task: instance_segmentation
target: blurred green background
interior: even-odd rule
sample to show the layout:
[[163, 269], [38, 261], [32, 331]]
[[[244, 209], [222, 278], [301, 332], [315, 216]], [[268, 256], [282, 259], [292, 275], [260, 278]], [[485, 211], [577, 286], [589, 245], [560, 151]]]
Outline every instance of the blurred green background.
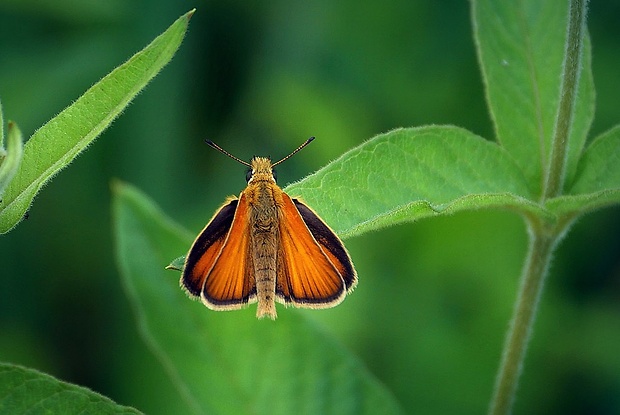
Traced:
[[[171, 413], [180, 401], [176, 390], [140, 339], [115, 266], [111, 228], [109, 183], [113, 177], [128, 181], [152, 196], [172, 218], [197, 233], [228, 194], [238, 194], [244, 187], [245, 169], [203, 144], [207, 137], [246, 161], [254, 154], [281, 158], [313, 134], [318, 140], [279, 168], [280, 185], [300, 179], [366, 139], [396, 127], [454, 123], [490, 139], [494, 133], [486, 110], [469, 21], [468, 1], [395, 0], [362, 3], [355, 1], [271, 2], [96, 0], [0, 0], [0, 94], [6, 118], [16, 120], [27, 137], [112, 69], [148, 43], [183, 13], [196, 6], [188, 35], [176, 57], [90, 149], [42, 190], [30, 211], [30, 217], [7, 235], [0, 236], [0, 360], [25, 365], [91, 388], [119, 402], [152, 413]], [[410, 413], [484, 413], [490, 397], [526, 245], [526, 232], [521, 219], [508, 212], [484, 210], [387, 229], [345, 241], [361, 277], [358, 289], [340, 306], [331, 310], [304, 312], [340, 339], [387, 386]], [[576, 224], [557, 253], [541, 305], [515, 413], [619, 414], [620, 404], [620, 208], [593, 213]], [[597, 93], [597, 111], [591, 137], [620, 122], [617, 103], [620, 92], [620, 2], [599, 0], [590, 5], [589, 27], [593, 43], [593, 70]]]

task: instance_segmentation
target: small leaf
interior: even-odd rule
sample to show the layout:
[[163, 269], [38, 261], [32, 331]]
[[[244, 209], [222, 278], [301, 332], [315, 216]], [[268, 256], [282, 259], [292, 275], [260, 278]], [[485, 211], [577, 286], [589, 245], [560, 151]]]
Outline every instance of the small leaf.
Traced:
[[[549, 158], [552, 136], [558, 109], [560, 85], [565, 47], [568, 1], [541, 1], [537, 0], [511, 1], [475, 0], [472, 4], [472, 15], [474, 26], [474, 35], [486, 90], [486, 95], [498, 142], [508, 150], [523, 171], [531, 192], [538, 196], [541, 191], [543, 166]], [[594, 114], [594, 89], [591, 69], [590, 44], [586, 36], [583, 51], [578, 96], [569, 140], [566, 175], [570, 182]]]
[[[15, 175], [22, 160], [23, 148], [23, 140], [21, 131], [16, 124], [9, 122], [8, 127], [7, 145], [6, 154], [1, 154], [5, 150], [0, 147], [0, 201], [2, 200], [4, 191]], [[0, 117], [0, 125], [2, 122], [1, 115]]]
[[189, 299], [179, 286], [177, 273], [170, 273], [163, 268], [170, 258], [188, 250], [193, 237], [168, 219], [143, 195], [129, 186], [115, 183], [113, 207], [118, 260], [126, 291], [134, 308], [142, 336], [165, 367], [189, 406], [178, 413], [190, 411], [197, 414], [280, 414], [303, 413], [330, 414], [392, 414], [401, 412], [398, 405], [382, 385], [344, 348], [294, 309], [282, 310], [277, 321], [257, 321], [254, 308], [228, 312], [214, 312]]
[[60, 381], [48, 375], [29, 369], [10, 364], [0, 363], [0, 414], [58, 414], [69, 415], [98, 414], [102, 415], [109, 414], [140, 414], [140, 412], [132, 408], [118, 405], [109, 399], [88, 389]]
[[122, 111], [172, 57], [180, 45], [186, 31], [189, 19], [194, 12], [191, 11], [180, 18], [143, 50], [114, 70], [93, 86], [72, 104], [34, 133], [25, 145], [23, 159], [16, 175], [7, 188], [3, 199], [0, 203], [0, 233], [6, 233], [20, 221], [38, 191], [52, 176], [65, 167], [95, 139]]
[[180, 256], [172, 261], [169, 265], [164, 268], [168, 270], [173, 270], [182, 271], [184, 267], [185, 260], [185, 256]]
[[620, 189], [620, 126], [617, 126], [612, 129], [604, 133], [594, 140], [584, 153], [579, 162], [574, 182], [569, 191], [570, 194], [576, 194], [591, 193], [605, 190]]
[[569, 189], [568, 195], [549, 200], [546, 205], [548, 209], [559, 215], [582, 213], [614, 204], [620, 204], [620, 126], [616, 126], [593, 140], [580, 159], [574, 181]]
[[527, 186], [520, 170], [505, 150], [499, 146], [463, 129], [449, 126], [428, 126], [416, 128], [399, 129], [375, 137], [304, 179], [285, 188], [291, 197], [300, 196], [341, 236], [347, 237], [394, 224], [413, 221], [425, 217], [487, 207], [515, 209], [520, 212], [532, 211], [542, 215], [548, 215], [541, 207], [530, 201]]
[[571, 219], [582, 214], [609, 206], [620, 204], [620, 189], [612, 189], [608, 190], [604, 190], [588, 194], [568, 195], [562, 196], [548, 200], [545, 206], [548, 211], [553, 213], [557, 217], [563, 217]]

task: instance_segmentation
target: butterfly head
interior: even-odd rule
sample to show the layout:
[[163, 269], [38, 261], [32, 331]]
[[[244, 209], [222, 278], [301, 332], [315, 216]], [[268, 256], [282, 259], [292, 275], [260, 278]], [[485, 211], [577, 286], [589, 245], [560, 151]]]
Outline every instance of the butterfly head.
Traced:
[[270, 159], [262, 157], [254, 157], [251, 161], [251, 165], [246, 175], [246, 180], [248, 184], [259, 182], [269, 182], [276, 183], [275, 176], [272, 163]]

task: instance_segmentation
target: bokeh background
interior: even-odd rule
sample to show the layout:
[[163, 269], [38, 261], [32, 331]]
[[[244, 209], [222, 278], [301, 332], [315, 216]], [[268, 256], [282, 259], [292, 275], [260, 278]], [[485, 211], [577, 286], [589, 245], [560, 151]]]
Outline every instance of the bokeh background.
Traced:
[[[283, 157], [312, 134], [318, 139], [292, 161], [279, 166], [280, 185], [300, 179], [364, 140], [396, 127], [454, 123], [490, 139], [493, 130], [488, 116], [471, 33], [468, 2], [427, 0], [271, 2], [105, 0], [4, 0], [0, 2], [0, 94], [6, 118], [16, 120], [27, 137], [99, 79], [144, 46], [182, 14], [196, 6], [187, 38], [172, 62], [89, 149], [41, 191], [26, 221], [0, 239], [0, 360], [26, 365], [89, 388], [150, 413], [174, 413], [180, 398], [160, 366], [141, 341], [115, 265], [110, 209], [110, 179], [118, 178], [134, 184], [151, 196], [170, 216], [197, 233], [228, 194], [238, 194], [244, 187], [245, 169], [202, 143], [208, 137], [244, 160], [256, 154]], [[391, 389], [408, 413], [484, 413], [490, 396], [526, 247], [526, 232], [521, 219], [506, 211], [463, 213], [383, 230], [345, 241], [360, 273], [359, 289], [337, 309], [307, 313], [366, 363], [370, 371]], [[520, 389], [516, 413], [620, 414], [620, 209], [614, 207], [580, 219], [558, 251], [543, 298]], [[591, 137], [620, 122], [617, 101], [620, 94], [620, 2], [592, 1], [588, 23], [593, 42], [593, 69], [597, 93], [597, 110]]]

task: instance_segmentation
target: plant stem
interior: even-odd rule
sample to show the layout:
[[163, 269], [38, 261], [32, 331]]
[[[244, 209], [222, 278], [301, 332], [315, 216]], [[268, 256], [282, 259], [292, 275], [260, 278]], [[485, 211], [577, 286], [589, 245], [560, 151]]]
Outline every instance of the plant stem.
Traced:
[[568, 142], [574, 111], [575, 102], [577, 98], [580, 71], [581, 69], [580, 60], [582, 52], [583, 39], [586, 30], [585, 15], [586, 17], [587, 0], [571, 0], [569, 4], [569, 17], [567, 31], [566, 47], [563, 66], [559, 106], [554, 129], [549, 165], [547, 167], [543, 195], [543, 200], [557, 196], [562, 190], [568, 147]]
[[[528, 221], [529, 241], [528, 253], [521, 278], [519, 291], [510, 326], [505, 343], [500, 367], [496, 381], [494, 395], [489, 408], [489, 415], [505, 415], [511, 412], [526, 352], [536, 315], [537, 308], [555, 246], [564, 232], [559, 228], [567, 225], [543, 223], [530, 217]], [[567, 157], [569, 137], [577, 94], [583, 38], [585, 34], [585, 19], [587, 0], [571, 0], [569, 6], [566, 47], [562, 75], [559, 106], [552, 141], [549, 163], [546, 169], [544, 187], [541, 202], [561, 194]]]
[[557, 237], [549, 235], [542, 231], [541, 226], [534, 226], [530, 222], [529, 231], [529, 249], [525, 266], [522, 273], [518, 297], [515, 306], [511, 323], [505, 343], [500, 369], [496, 381], [494, 395], [488, 413], [493, 415], [509, 414], [513, 404], [519, 377], [521, 373], [528, 342], [530, 338], [538, 304], [541, 295]]

